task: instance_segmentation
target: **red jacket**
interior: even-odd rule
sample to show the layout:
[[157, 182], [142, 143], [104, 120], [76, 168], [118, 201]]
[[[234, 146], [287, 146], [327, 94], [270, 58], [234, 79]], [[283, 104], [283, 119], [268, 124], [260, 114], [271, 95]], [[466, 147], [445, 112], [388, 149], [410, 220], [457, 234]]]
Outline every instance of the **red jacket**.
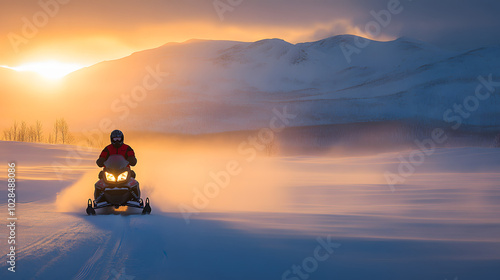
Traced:
[[127, 159], [130, 157], [135, 157], [135, 153], [131, 147], [125, 144], [123, 144], [117, 149], [111, 144], [104, 148], [99, 157], [104, 159], [107, 160], [107, 158], [111, 155], [118, 154], [122, 155]]

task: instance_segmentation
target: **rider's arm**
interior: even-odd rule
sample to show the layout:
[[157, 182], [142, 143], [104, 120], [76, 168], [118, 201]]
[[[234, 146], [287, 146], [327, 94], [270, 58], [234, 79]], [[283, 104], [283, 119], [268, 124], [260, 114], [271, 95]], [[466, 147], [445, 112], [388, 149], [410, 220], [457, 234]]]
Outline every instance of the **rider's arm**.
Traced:
[[137, 159], [134, 157], [130, 157], [127, 159], [131, 166], [135, 166], [137, 163]]
[[107, 151], [107, 147], [105, 148], [104, 148], [100, 155], [101, 156], [97, 159], [96, 163], [99, 167], [103, 167], [104, 166], [104, 162], [105, 162], [109, 154], [108, 149]]
[[99, 157], [101, 158], [97, 159], [96, 164], [100, 167], [104, 167], [104, 163], [106, 159], [104, 158]]
[[135, 166], [137, 163], [137, 159], [136, 159], [134, 150], [129, 146], [127, 149], [126, 154], [126, 158], [129, 163], [131, 166]]

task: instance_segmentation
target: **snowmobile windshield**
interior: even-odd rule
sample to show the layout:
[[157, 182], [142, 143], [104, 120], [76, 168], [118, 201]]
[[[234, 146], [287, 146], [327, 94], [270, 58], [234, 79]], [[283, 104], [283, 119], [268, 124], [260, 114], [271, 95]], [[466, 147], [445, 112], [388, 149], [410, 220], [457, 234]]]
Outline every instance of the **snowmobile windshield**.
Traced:
[[105, 168], [111, 171], [119, 171], [127, 168], [127, 167], [129, 163], [122, 155], [112, 155], [104, 162]]

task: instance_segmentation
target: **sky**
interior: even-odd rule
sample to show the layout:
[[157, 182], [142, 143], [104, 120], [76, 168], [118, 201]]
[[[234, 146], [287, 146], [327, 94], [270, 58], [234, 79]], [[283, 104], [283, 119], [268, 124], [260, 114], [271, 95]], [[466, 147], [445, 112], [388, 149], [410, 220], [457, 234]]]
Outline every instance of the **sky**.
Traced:
[[306, 0], [102, 0], [56, 0], [22, 1], [0, 0], [2, 6], [0, 20], [0, 64], [12, 67], [23, 64], [51, 60], [88, 65], [105, 60], [117, 59], [138, 51], [157, 47], [169, 42], [180, 42], [195, 38], [202, 39], [252, 41], [268, 38], [280, 38], [293, 43], [313, 41], [340, 34], [352, 34], [384, 41], [403, 36], [431, 43], [443, 48], [463, 50], [500, 44], [500, 16], [500, 1], [486, 0], [465, 1], [455, 0]]

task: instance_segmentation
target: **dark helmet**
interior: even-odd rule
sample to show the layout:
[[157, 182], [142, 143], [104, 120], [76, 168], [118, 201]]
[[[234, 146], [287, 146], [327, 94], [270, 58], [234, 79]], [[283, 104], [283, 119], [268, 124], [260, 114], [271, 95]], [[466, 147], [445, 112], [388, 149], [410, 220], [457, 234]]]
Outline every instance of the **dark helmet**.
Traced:
[[124, 140], [124, 136], [123, 133], [119, 130], [113, 130], [110, 136], [111, 143], [117, 148], [119, 147], [123, 144]]

